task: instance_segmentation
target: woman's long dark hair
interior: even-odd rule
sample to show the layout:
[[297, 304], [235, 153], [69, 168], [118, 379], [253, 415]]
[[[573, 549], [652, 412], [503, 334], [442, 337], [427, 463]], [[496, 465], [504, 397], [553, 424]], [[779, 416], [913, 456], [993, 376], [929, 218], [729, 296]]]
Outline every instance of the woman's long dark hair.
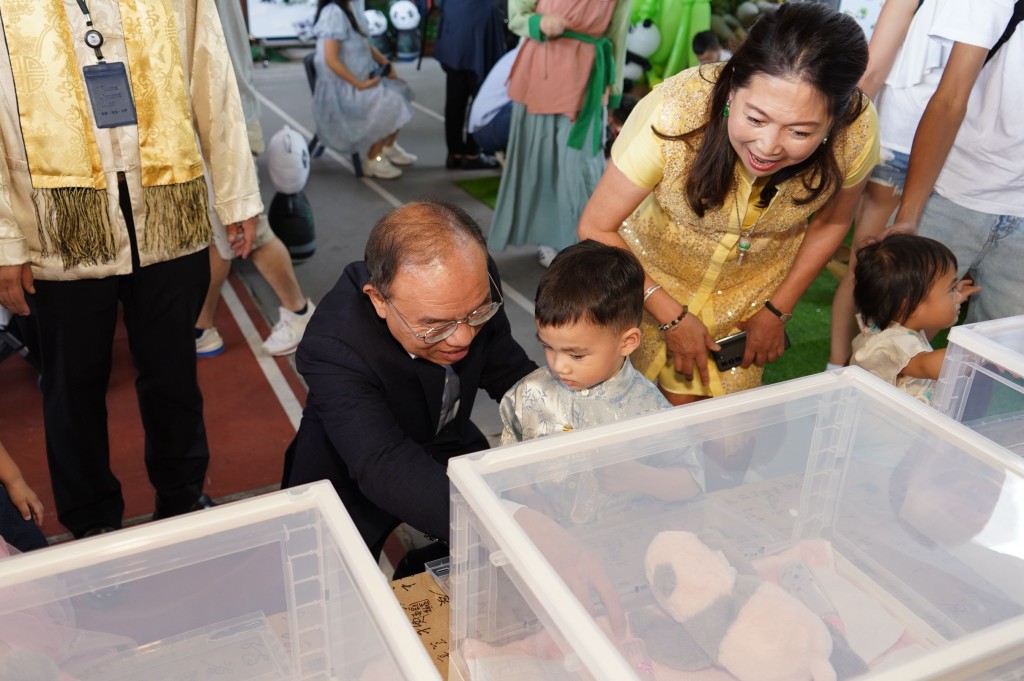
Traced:
[[339, 6], [346, 15], [355, 31], [361, 35], [365, 36], [360, 24], [357, 20], [351, 7], [351, 0], [319, 0], [316, 14], [314, 19], [314, 23], [318, 20], [323, 9], [330, 4], [335, 4]]
[[833, 123], [826, 141], [801, 163], [781, 169], [769, 177], [758, 204], [765, 207], [781, 183], [797, 175], [802, 176], [807, 195], [793, 199], [798, 204], [807, 204], [823, 193], [836, 191], [842, 185], [842, 176], [833, 152], [835, 141], [864, 109], [858, 83], [867, 67], [868, 53], [863, 31], [852, 17], [818, 2], [787, 2], [763, 15], [752, 27], [746, 40], [721, 70], [712, 91], [705, 125], [676, 137], [654, 132], [663, 138], [690, 142], [703, 133], [694, 164], [685, 183], [687, 202], [701, 218], [707, 210], [721, 206], [732, 186], [735, 154], [728, 137], [727, 118], [721, 114], [733, 91], [747, 86], [752, 78], [759, 75], [808, 83], [826, 98]]

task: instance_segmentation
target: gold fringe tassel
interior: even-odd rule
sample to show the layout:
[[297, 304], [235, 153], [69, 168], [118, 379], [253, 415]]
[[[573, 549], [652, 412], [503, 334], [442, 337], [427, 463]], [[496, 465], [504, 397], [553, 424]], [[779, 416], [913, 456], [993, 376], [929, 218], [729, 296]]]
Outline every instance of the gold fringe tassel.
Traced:
[[117, 242], [111, 222], [108, 202], [109, 196], [106, 190], [80, 187], [36, 189], [32, 195], [37, 221], [41, 227], [39, 232], [42, 256], [47, 257], [56, 255], [60, 257], [66, 271], [82, 265], [91, 265], [112, 261], [117, 253]]
[[148, 253], [176, 253], [209, 243], [212, 237], [212, 230], [209, 219], [207, 186], [203, 175], [195, 179], [177, 184], [152, 186], [143, 188], [146, 219], [141, 250]]

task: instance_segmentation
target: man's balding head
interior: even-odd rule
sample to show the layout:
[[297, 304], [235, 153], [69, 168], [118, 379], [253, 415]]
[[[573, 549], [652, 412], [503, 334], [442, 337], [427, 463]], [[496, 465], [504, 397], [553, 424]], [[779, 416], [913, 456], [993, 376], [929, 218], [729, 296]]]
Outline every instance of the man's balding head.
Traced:
[[439, 268], [454, 256], [463, 258], [467, 252], [478, 251], [481, 259], [486, 259], [486, 242], [478, 225], [464, 210], [452, 204], [441, 202], [424, 201], [407, 204], [391, 211], [380, 219], [372, 229], [366, 247], [364, 258], [369, 274], [369, 284], [386, 297], [392, 284], [400, 269]]

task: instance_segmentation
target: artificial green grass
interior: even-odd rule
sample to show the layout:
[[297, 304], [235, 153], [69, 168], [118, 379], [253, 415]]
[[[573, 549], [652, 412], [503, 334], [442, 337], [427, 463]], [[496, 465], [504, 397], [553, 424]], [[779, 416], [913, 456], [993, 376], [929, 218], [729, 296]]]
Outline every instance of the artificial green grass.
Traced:
[[830, 349], [830, 313], [832, 301], [839, 281], [826, 270], [816, 278], [795, 308], [793, 319], [785, 325], [792, 345], [777, 362], [766, 364], [762, 380], [764, 384], [775, 383], [823, 371], [827, 363]]
[[494, 210], [501, 178], [500, 175], [458, 181], [455, 183], [472, 196], [487, 205]]
[[[794, 317], [786, 326], [792, 345], [780, 360], [766, 366], [763, 378], [764, 384], [775, 383], [823, 371], [827, 363], [830, 347], [830, 313], [832, 301], [839, 281], [827, 271], [823, 271], [811, 285], [794, 310]], [[456, 183], [470, 194], [493, 209], [497, 198], [500, 176], [463, 180]], [[933, 343], [934, 347], [945, 347], [945, 331]]]

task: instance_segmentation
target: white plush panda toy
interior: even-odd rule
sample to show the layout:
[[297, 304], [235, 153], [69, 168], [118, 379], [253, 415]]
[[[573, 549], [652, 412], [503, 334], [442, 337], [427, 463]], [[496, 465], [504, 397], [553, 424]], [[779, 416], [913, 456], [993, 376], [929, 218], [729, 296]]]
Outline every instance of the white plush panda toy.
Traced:
[[645, 555], [645, 572], [653, 596], [668, 615], [703, 641], [714, 643], [709, 651], [711, 660], [741, 681], [836, 681], [837, 675], [830, 662], [833, 646], [832, 638], [824, 622], [802, 603], [775, 583], [739, 573], [722, 551], [710, 548], [695, 534], [685, 531], [664, 531], [655, 536]]
[[624, 70], [624, 79], [632, 84], [642, 79], [645, 72], [652, 68], [648, 58], [658, 50], [661, 40], [660, 31], [651, 19], [645, 19], [641, 22], [631, 25], [628, 31], [626, 42], [626, 62]]
[[410, 0], [397, 0], [389, 6], [389, 16], [392, 24], [397, 31], [396, 46], [396, 56], [399, 61], [414, 61], [420, 54], [420, 36], [418, 32], [421, 16], [415, 4]]
[[366, 22], [371, 44], [384, 56], [389, 58], [392, 56], [394, 47], [391, 40], [388, 35], [388, 18], [383, 12], [377, 9], [365, 10], [364, 15]]

